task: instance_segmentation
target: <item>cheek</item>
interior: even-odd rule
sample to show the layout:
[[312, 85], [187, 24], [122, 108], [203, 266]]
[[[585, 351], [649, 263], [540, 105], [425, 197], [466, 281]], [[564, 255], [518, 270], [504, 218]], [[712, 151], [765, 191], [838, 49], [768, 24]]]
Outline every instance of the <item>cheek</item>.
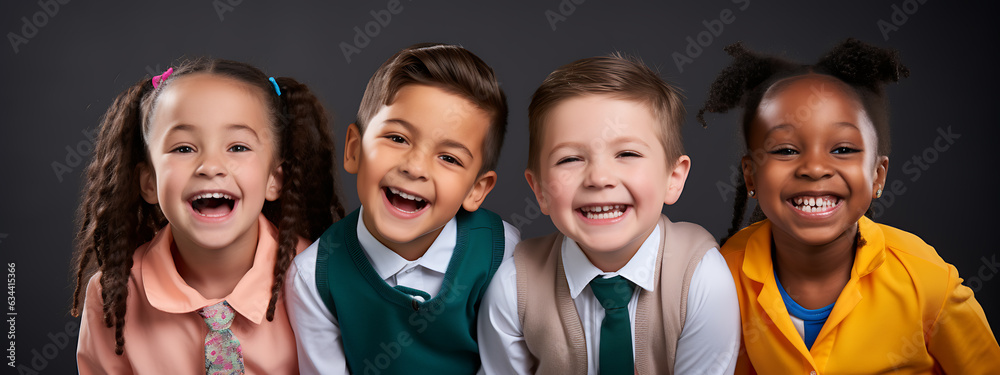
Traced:
[[543, 191], [545, 198], [552, 202], [552, 204], [559, 205], [569, 205], [572, 199], [572, 190], [574, 175], [571, 171], [563, 170], [556, 170], [550, 172], [544, 179]]
[[796, 162], [781, 161], [769, 158], [755, 167], [753, 174], [758, 185], [763, 184], [767, 186], [776, 186], [779, 188], [787, 179], [795, 179], [797, 172]]

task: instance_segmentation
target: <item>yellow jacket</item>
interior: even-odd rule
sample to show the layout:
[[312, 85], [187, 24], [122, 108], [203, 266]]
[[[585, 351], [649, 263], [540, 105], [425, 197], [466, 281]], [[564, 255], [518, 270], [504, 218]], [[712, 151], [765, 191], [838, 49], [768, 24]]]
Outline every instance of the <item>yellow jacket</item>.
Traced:
[[971, 289], [963, 285], [956, 268], [942, 260], [934, 249], [916, 236], [862, 217], [859, 221], [859, 231], [865, 243], [857, 251], [850, 279], [842, 291], [811, 349], [806, 348], [803, 340], [792, 323], [776, 284], [771, 257], [771, 224], [767, 219], [742, 230], [724, 244], [722, 250], [735, 280], [741, 311], [743, 341], [736, 374], [877, 374], [886, 373], [909, 374], [947, 373], [952, 374], [1000, 374], [1000, 349], [983, 312]]

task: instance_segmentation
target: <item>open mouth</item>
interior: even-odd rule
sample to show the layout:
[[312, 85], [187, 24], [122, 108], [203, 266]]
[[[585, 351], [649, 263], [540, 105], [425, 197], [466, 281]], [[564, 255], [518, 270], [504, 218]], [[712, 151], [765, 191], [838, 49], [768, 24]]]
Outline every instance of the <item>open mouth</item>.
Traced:
[[216, 193], [205, 193], [194, 196], [189, 201], [194, 212], [202, 216], [212, 218], [222, 217], [227, 215], [232, 212], [233, 208], [235, 207], [236, 199], [228, 194], [215, 192]]
[[623, 216], [629, 205], [616, 204], [614, 205], [603, 205], [585, 206], [577, 209], [582, 215], [588, 219], [595, 220], [606, 220], [613, 219]]
[[802, 195], [791, 198], [788, 200], [793, 206], [796, 209], [803, 212], [810, 213], [826, 212], [831, 210], [841, 203], [842, 198], [833, 195], [813, 196], [808, 196]]
[[428, 202], [424, 198], [404, 192], [392, 187], [383, 188], [386, 198], [393, 207], [405, 213], [414, 213], [418, 212], [427, 206]]

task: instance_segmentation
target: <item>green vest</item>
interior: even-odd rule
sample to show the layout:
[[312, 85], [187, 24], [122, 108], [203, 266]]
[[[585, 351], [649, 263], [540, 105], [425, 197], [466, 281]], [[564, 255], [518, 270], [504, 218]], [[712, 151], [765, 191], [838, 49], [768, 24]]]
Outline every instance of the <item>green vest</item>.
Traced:
[[[360, 244], [356, 233], [359, 210], [353, 212], [329, 228], [320, 238], [316, 269], [316, 283], [322, 300], [339, 322], [344, 351], [349, 369], [355, 375], [420, 374], [474, 374], [481, 366], [477, 342], [477, 313], [485, 292], [503, 257], [505, 245], [503, 224], [499, 216], [483, 208], [471, 213], [461, 209], [456, 216], [458, 226], [456, 245], [446, 271], [440, 292], [428, 301], [425, 292], [401, 286], [394, 288], [385, 283], [368, 260]], [[424, 302], [413, 297], [422, 293]]]

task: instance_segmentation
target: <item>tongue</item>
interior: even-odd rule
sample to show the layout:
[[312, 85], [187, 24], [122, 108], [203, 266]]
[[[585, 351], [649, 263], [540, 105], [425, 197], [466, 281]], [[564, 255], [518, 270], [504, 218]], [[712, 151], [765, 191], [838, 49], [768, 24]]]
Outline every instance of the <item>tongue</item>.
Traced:
[[390, 203], [395, 207], [401, 210], [408, 212], [414, 212], [418, 210], [418, 202], [412, 200], [406, 199], [398, 195], [390, 193]]
[[232, 208], [229, 200], [220, 198], [209, 198], [205, 199], [199, 199], [194, 201], [192, 205], [195, 210], [203, 215], [216, 217], [225, 215], [231, 212]]

